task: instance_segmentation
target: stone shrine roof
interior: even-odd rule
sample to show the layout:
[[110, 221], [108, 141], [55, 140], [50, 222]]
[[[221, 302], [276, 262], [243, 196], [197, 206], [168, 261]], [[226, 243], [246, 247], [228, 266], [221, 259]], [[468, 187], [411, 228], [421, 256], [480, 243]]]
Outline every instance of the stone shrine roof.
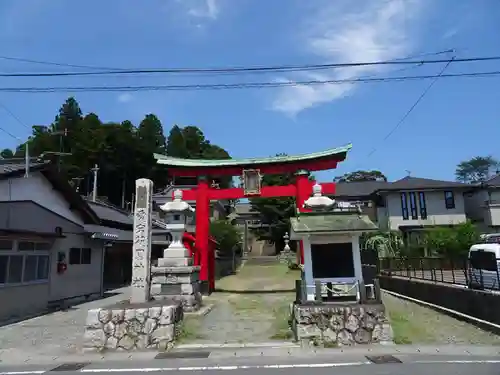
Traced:
[[361, 215], [357, 213], [347, 212], [337, 212], [331, 213], [303, 213], [296, 217], [290, 219], [292, 231], [296, 233], [317, 233], [354, 232], [375, 231], [379, 228], [371, 221], [367, 215]]

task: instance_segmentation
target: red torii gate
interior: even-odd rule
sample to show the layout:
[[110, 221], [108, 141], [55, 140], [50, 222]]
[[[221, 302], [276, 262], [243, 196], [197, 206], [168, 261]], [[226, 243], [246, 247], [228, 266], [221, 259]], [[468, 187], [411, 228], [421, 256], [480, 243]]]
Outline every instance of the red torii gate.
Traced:
[[[183, 190], [183, 199], [196, 201], [196, 223], [195, 246], [199, 253], [200, 277], [204, 289], [209, 292], [215, 289], [214, 266], [213, 251], [209, 248], [210, 200], [227, 200], [244, 198], [296, 197], [297, 209], [302, 212], [308, 211], [302, 207], [304, 202], [310, 197], [315, 181], [309, 181], [309, 172], [333, 169], [337, 168], [337, 163], [344, 160], [352, 146], [349, 145], [320, 152], [296, 156], [281, 156], [265, 158], [212, 160], [174, 158], [157, 154], [153, 155], [158, 163], [167, 166], [169, 175], [180, 177], [198, 177], [198, 183], [196, 189]], [[270, 174], [296, 173], [296, 183], [284, 186], [260, 186], [261, 174]], [[219, 176], [242, 176], [243, 187], [222, 189], [210, 187], [206, 176], [214, 177]], [[333, 195], [335, 191], [335, 183], [321, 183], [323, 194]], [[303, 262], [302, 245], [300, 243], [301, 262]]]

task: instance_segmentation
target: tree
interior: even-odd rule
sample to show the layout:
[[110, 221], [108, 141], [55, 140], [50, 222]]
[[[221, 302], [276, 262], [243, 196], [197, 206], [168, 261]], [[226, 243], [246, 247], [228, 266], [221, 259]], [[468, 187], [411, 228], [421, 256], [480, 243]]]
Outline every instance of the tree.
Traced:
[[0, 158], [6, 159], [13, 158], [14, 156], [14, 154], [12, 150], [8, 149], [3, 149], [0, 153]]
[[230, 255], [235, 251], [237, 247], [241, 246], [241, 235], [237, 228], [233, 225], [225, 220], [216, 220], [210, 223], [210, 233], [213, 238], [218, 242], [218, 248], [219, 252], [226, 255]]
[[357, 171], [351, 172], [335, 178], [335, 182], [350, 182], [371, 181], [387, 181], [387, 177], [381, 172], [377, 170], [366, 171], [361, 170]]
[[[75, 98], [70, 97], [61, 106], [52, 124], [39, 124], [32, 127], [32, 134], [28, 141], [31, 156], [38, 156], [42, 154], [59, 159], [54, 153], [62, 152], [71, 153], [60, 158], [60, 168], [64, 178], [70, 181], [76, 178], [84, 178], [79, 184], [81, 194], [90, 194], [94, 175], [90, 169], [97, 163], [99, 167], [98, 195], [106, 198], [110, 202], [120, 206], [123, 195], [126, 201], [131, 201], [136, 179], [145, 177], [153, 179], [156, 188], [161, 188], [167, 184], [167, 169], [156, 164], [153, 154], [171, 152], [173, 147], [179, 149], [174, 156], [180, 157], [215, 158], [229, 158], [229, 154], [222, 148], [209, 142], [199, 128], [192, 126], [184, 128], [173, 127], [167, 142], [163, 132], [163, 127], [158, 117], [148, 113], [137, 127], [129, 121], [103, 123], [96, 113], [83, 114], [79, 104]], [[17, 146], [14, 157], [24, 157], [25, 142]], [[12, 151], [3, 149], [2, 157], [12, 157]], [[183, 142], [185, 137], [188, 141], [189, 147]]]
[[[206, 138], [202, 130], [195, 126], [187, 126], [182, 128], [175, 124], [170, 131], [166, 144], [166, 153], [170, 156], [188, 159], [231, 159], [229, 153], [221, 147], [211, 143]], [[232, 182], [232, 177], [212, 177], [208, 176], [212, 179], [222, 188], [230, 187]], [[191, 178], [178, 178], [175, 183], [195, 183], [195, 179]]]
[[486, 180], [494, 174], [500, 166], [499, 162], [491, 156], [477, 156], [468, 160], [460, 162], [457, 166], [455, 173], [456, 179], [461, 182], [467, 183], [482, 182]]

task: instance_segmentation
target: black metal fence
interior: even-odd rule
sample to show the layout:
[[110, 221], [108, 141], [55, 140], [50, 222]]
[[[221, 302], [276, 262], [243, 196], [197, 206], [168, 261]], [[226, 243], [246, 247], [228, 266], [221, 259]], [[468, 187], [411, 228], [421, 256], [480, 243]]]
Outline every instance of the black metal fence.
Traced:
[[499, 289], [500, 281], [500, 259], [496, 259], [494, 254], [489, 252], [478, 252], [473, 253], [472, 258], [457, 258], [453, 259], [429, 257], [409, 258], [380, 258], [378, 266], [378, 273], [389, 276], [396, 276], [408, 278], [448, 284], [462, 285], [470, 288], [479, 289]]

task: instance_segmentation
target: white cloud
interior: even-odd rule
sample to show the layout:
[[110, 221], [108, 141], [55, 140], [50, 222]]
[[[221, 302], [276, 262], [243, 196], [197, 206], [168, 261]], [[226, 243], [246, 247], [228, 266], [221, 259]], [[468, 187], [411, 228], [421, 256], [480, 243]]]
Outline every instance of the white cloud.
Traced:
[[129, 93], [123, 93], [118, 96], [117, 100], [122, 103], [127, 103], [133, 100], [133, 96]]
[[[314, 10], [312, 18], [308, 19], [307, 32], [305, 36], [305, 45], [308, 51], [320, 57], [327, 63], [339, 62], [340, 63], [388, 60], [401, 57], [409, 52], [412, 46], [407, 34], [409, 22], [418, 12], [422, 6], [422, 2], [418, 0], [371, 0], [367, 1], [337, 0], [320, 2], [325, 6]], [[273, 103], [273, 109], [293, 116], [306, 109], [344, 97], [352, 92], [355, 84], [324, 84], [326, 85], [286, 87], [280, 90]], [[379, 72], [382, 68], [375, 66], [344, 68], [326, 72], [304, 73], [294, 76], [293, 81], [306, 80], [328, 80], [351, 79]]]
[[190, 4], [188, 12], [189, 15], [199, 18], [208, 18], [214, 20], [218, 17], [220, 10], [217, 0], [190, 0], [189, 2]]

